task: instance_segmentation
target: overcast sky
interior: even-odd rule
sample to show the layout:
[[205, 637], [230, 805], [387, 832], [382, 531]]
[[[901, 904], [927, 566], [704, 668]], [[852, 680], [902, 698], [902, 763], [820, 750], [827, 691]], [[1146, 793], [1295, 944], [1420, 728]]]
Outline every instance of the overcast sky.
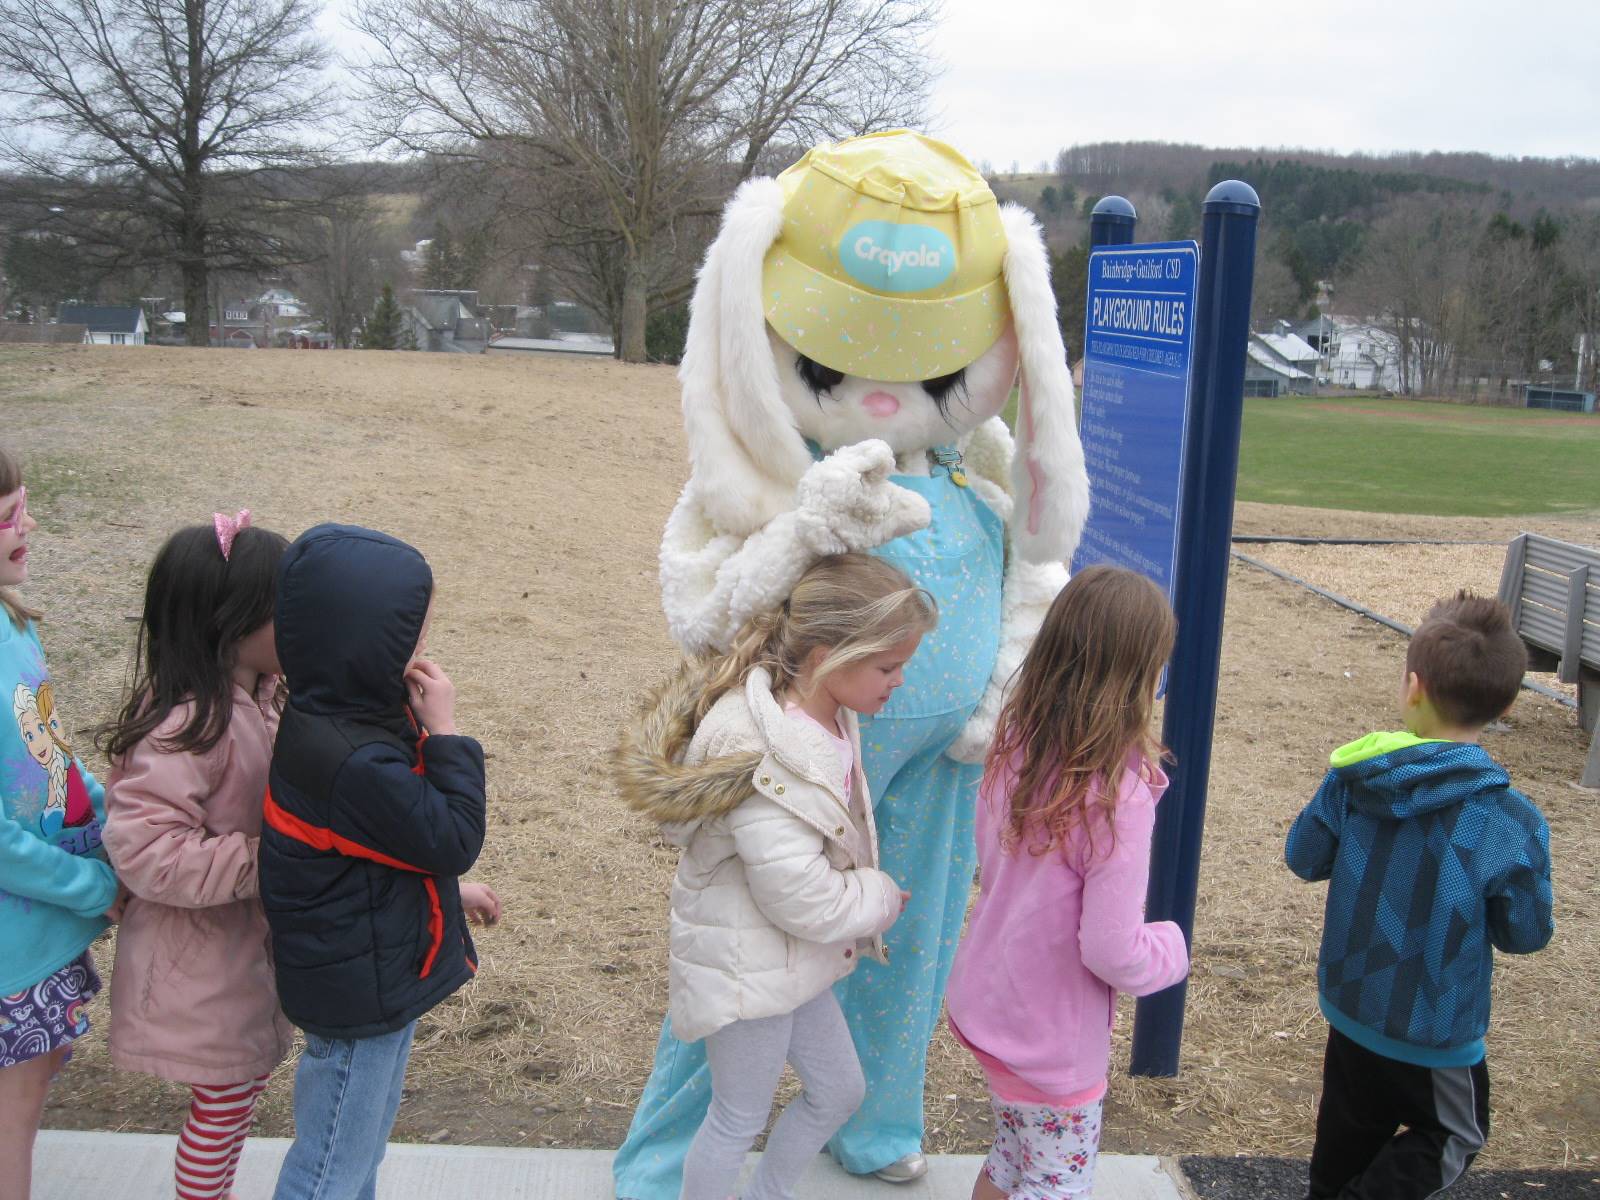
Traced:
[[972, 158], [1030, 170], [1068, 144], [1110, 140], [1168, 140], [1220, 146], [1302, 146], [1340, 151], [1475, 150], [1501, 155], [1600, 157], [1600, 0], [1303, 0], [1297, 3], [1231, 0], [948, 0], [935, 50], [948, 66], [936, 92], [937, 132]]
[[[1501, 155], [1600, 157], [1600, 0], [1218, 0], [944, 0], [944, 18], [934, 43], [935, 57], [945, 63], [929, 128], [975, 159], [1031, 171], [1066, 145], [1095, 141], [1164, 140], [1219, 146], [1296, 146], [1340, 151], [1475, 150]], [[353, 0], [331, 0], [319, 23], [344, 53], [358, 52], [360, 40], [345, 24]]]

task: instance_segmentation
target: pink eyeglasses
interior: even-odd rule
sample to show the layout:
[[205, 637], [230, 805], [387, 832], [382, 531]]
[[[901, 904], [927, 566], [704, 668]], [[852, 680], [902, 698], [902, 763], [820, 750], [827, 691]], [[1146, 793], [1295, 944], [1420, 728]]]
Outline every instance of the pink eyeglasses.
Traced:
[[10, 518], [4, 521], [0, 521], [0, 531], [4, 531], [14, 529], [20, 526], [27, 516], [26, 499], [26, 486], [18, 488], [18, 498]]

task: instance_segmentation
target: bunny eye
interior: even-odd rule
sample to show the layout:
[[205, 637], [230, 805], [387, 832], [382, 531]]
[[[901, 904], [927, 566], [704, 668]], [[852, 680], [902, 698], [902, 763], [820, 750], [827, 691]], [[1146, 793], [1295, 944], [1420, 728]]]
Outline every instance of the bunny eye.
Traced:
[[822, 365], [800, 353], [796, 358], [795, 369], [798, 376], [820, 403], [821, 397], [842, 382], [845, 377], [844, 373]]
[[921, 386], [934, 402], [941, 415], [948, 423], [950, 398], [954, 393], [965, 399], [966, 391], [965, 368], [953, 373], [922, 382]]

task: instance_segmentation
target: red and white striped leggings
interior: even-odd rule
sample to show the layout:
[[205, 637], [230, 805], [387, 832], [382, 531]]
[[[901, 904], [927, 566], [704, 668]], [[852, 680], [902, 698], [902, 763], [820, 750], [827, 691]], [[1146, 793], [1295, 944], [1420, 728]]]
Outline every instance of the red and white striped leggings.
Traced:
[[266, 1087], [269, 1077], [264, 1075], [249, 1082], [221, 1086], [191, 1085], [193, 1096], [189, 1115], [178, 1141], [175, 1174], [177, 1200], [217, 1200], [231, 1189], [240, 1156], [251, 1126], [257, 1100]]

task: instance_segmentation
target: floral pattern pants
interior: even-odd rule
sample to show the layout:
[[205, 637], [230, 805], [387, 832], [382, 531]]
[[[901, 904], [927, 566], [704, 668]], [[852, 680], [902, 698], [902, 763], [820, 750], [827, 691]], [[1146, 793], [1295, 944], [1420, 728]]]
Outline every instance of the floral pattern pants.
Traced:
[[1102, 1100], [1065, 1108], [1016, 1102], [991, 1096], [995, 1128], [994, 1142], [983, 1169], [989, 1180], [1012, 1200], [1081, 1200], [1091, 1195], [1102, 1122]]

